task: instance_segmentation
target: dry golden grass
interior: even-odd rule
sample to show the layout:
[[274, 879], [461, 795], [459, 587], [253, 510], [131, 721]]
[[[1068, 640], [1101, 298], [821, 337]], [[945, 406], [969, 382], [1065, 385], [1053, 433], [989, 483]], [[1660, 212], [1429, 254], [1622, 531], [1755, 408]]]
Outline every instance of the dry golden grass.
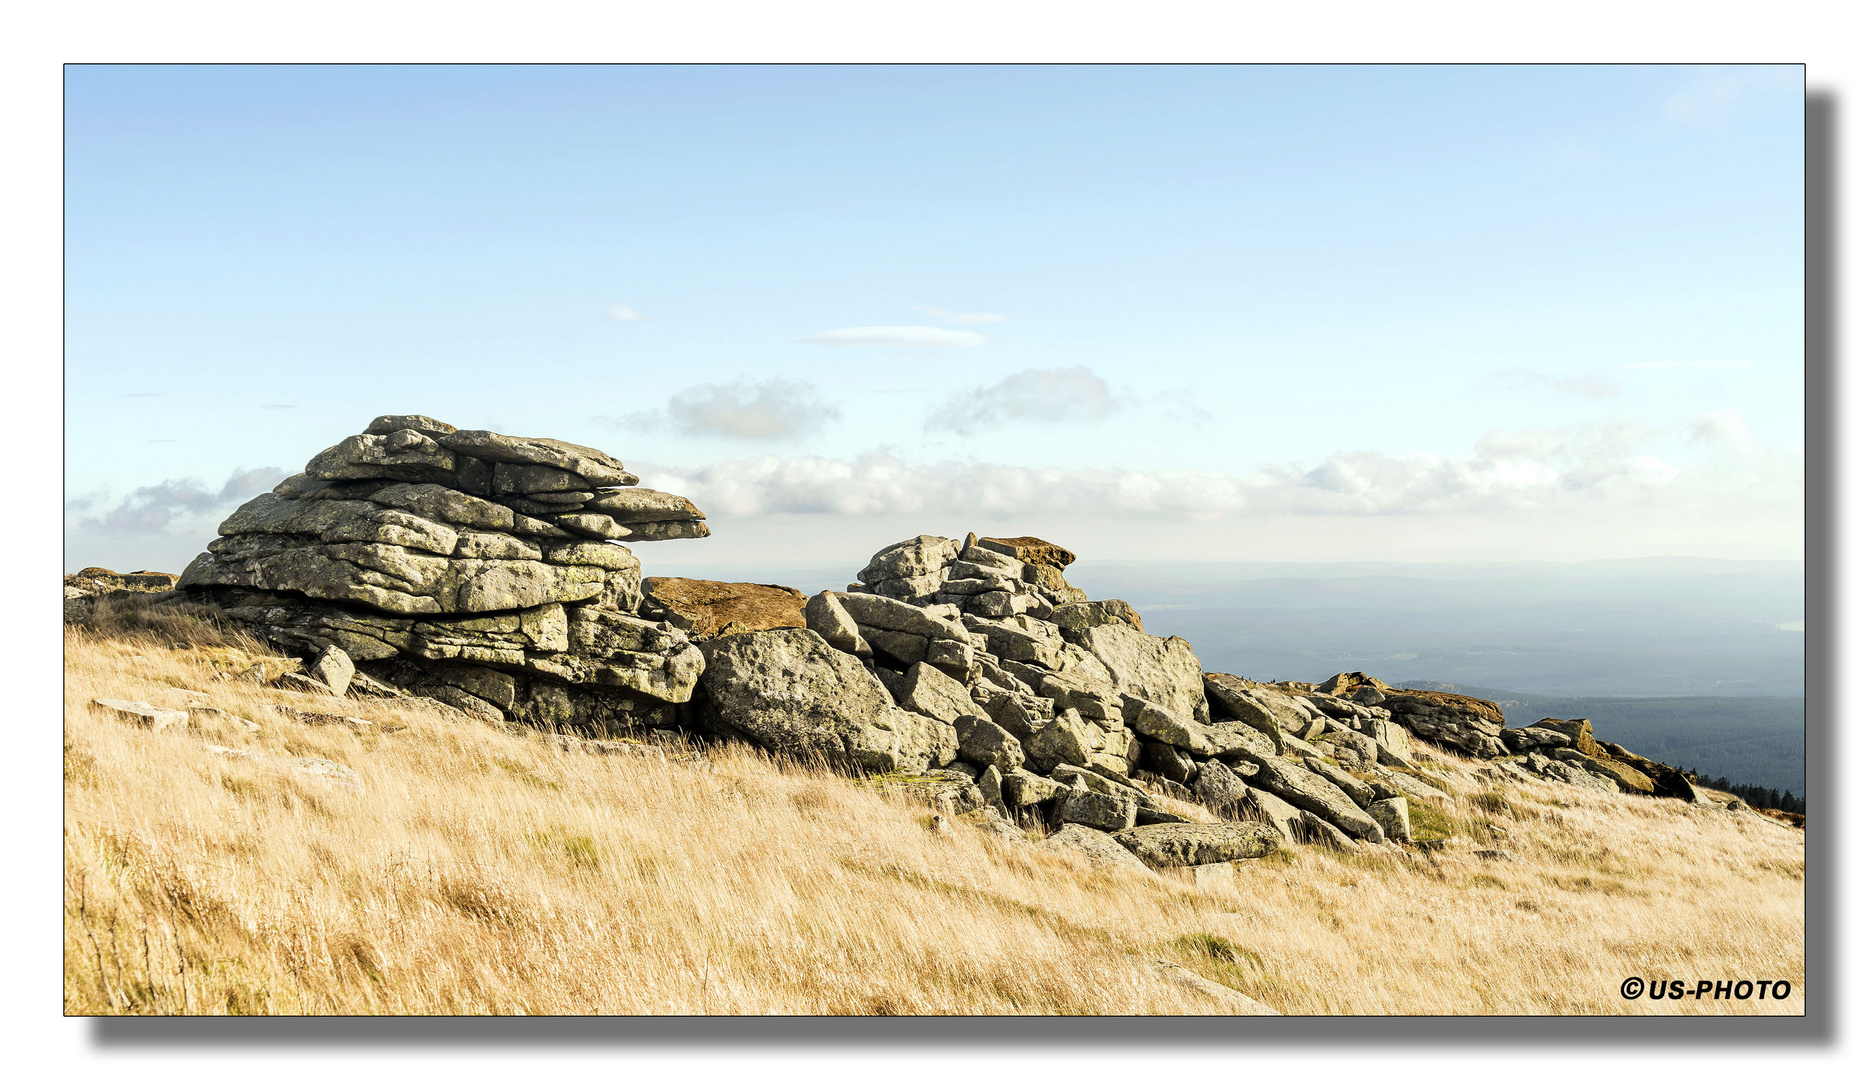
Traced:
[[[401, 701], [347, 700], [341, 711], [377, 722], [372, 730], [307, 726], [272, 714], [272, 703], [318, 709], [317, 698], [217, 679], [212, 649], [170, 650], [157, 633], [123, 636], [67, 631], [65, 1008], [71, 1013], [1195, 1013], [1229, 1009], [1224, 998], [1162, 975], [1147, 959], [1169, 960], [1290, 1013], [1797, 1013], [1803, 1009], [1803, 835], [1759, 818], [1539, 784], [1488, 792], [1450, 761], [1444, 827], [1516, 854], [1516, 863], [1482, 862], [1460, 847], [1434, 857], [1382, 858], [1305, 848], [1256, 862], [1228, 886], [1093, 871], [1074, 858], [992, 840], [961, 823], [938, 835], [924, 807], [832, 774], [783, 764], [741, 747], [714, 748], [686, 759], [574, 753]], [[1788, 978], [1796, 989], [1787, 1001], [1623, 1001], [1616, 988], [1626, 978]], [[90, 709], [94, 696], [186, 705], [192, 690], [262, 730], [207, 720], [154, 733]], [[284, 755], [323, 757], [354, 769], [359, 783], [324, 780], [277, 764]], [[210, 743], [251, 752], [246, 759], [210, 753]]]

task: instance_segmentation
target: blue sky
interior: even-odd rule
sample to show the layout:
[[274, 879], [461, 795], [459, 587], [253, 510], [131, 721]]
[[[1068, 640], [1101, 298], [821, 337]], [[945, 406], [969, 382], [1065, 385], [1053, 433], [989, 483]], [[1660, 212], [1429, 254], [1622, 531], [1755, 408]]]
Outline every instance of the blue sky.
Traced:
[[642, 553], [672, 571], [699, 560], [855, 559], [913, 532], [1041, 532], [1085, 552], [1130, 558], [1555, 559], [1667, 555], [1796, 558], [1802, 546], [1802, 88], [1799, 68], [1599, 67], [78, 67], [67, 71], [67, 564], [179, 569], [238, 500], [384, 412], [424, 412], [458, 425], [569, 439], [604, 448], [710, 511], [716, 537]]

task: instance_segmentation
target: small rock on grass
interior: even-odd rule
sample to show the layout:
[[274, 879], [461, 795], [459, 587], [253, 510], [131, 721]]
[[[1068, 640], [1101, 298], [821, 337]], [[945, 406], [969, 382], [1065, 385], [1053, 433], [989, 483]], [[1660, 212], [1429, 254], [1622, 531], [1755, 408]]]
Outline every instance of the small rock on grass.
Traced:
[[347, 724], [365, 728], [375, 726], [371, 721], [352, 716], [308, 711], [286, 706], [274, 705], [274, 709], [284, 716], [310, 725], [319, 726], [338, 724]]
[[290, 769], [310, 775], [348, 785], [356, 785], [359, 781], [357, 774], [347, 766], [326, 759], [293, 755], [284, 756], [259, 754], [208, 743], [205, 748], [211, 754], [232, 758], [249, 760], [269, 767]]
[[140, 700], [109, 699], [99, 698], [92, 701], [93, 707], [100, 708], [120, 719], [159, 731], [174, 725], [187, 725], [190, 713], [186, 710], [160, 708]]

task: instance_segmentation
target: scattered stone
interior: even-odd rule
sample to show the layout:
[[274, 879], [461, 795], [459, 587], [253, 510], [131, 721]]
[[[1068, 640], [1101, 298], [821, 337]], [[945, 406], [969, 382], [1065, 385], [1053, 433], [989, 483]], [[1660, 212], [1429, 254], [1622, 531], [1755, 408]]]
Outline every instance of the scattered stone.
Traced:
[[1078, 824], [1065, 824], [1038, 845], [1043, 848], [1059, 852], [1075, 852], [1089, 861], [1093, 868], [1129, 871], [1152, 874], [1147, 865], [1106, 833]]
[[294, 755], [272, 755], [255, 753], [207, 743], [204, 748], [211, 754], [228, 758], [246, 760], [263, 766], [297, 772], [351, 786], [359, 783], [359, 777], [352, 769], [339, 763], [320, 758]]
[[330, 645], [321, 651], [313, 662], [309, 674], [320, 682], [331, 693], [339, 697], [346, 696], [355, 673], [355, 666], [348, 654], [336, 645]]
[[[1146, 966], [1164, 980], [1201, 994], [1226, 1008], [1231, 1015], [1267, 1016], [1283, 1015], [1260, 1002], [1231, 988], [1204, 978], [1179, 965], [1163, 960], [1139, 958], [1138, 962]], [[1200, 871], [1215, 871], [1222, 864], [1199, 868], [1195, 876], [1197, 886], [1205, 886], [1210, 883], [1202, 878]]]
[[160, 708], [140, 700], [98, 698], [92, 700], [92, 706], [113, 715], [118, 719], [159, 731], [174, 726], [187, 724], [191, 714], [186, 710]]
[[287, 706], [273, 705], [274, 711], [287, 718], [313, 726], [346, 725], [363, 728], [376, 726], [370, 721], [353, 716], [305, 710]]
[[1153, 867], [1198, 865], [1259, 858], [1278, 850], [1279, 834], [1270, 825], [1230, 822], [1214, 824], [1167, 824], [1139, 825], [1113, 834], [1115, 839]]
[[1385, 838], [1401, 842], [1412, 842], [1412, 831], [1407, 800], [1401, 797], [1374, 800], [1368, 807], [1369, 814], [1381, 827]]

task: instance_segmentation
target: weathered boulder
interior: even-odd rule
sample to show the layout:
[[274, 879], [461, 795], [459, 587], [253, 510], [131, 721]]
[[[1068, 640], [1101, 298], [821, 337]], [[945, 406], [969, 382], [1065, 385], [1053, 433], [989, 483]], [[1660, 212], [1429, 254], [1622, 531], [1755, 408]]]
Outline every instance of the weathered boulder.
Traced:
[[645, 618], [665, 620], [687, 632], [692, 639], [807, 625], [803, 613], [805, 598], [800, 591], [783, 586], [670, 577], [642, 578], [642, 602], [638, 612]]
[[916, 663], [890, 687], [897, 701], [902, 707], [953, 725], [962, 715], [979, 716], [986, 712], [968, 693], [964, 686], [946, 674], [926, 663]]
[[1206, 727], [1190, 717], [1178, 716], [1151, 701], [1128, 694], [1123, 694], [1121, 718], [1138, 734], [1161, 743], [1203, 755], [1213, 755], [1216, 751], [1216, 746]]
[[833, 595], [853, 620], [868, 632], [871, 628], [918, 636], [930, 639], [948, 639], [961, 642], [968, 642], [968, 634], [957, 619], [951, 616], [945, 617], [943, 612], [883, 596], [860, 593], [834, 593]]
[[1083, 858], [1094, 868], [1152, 874], [1148, 866], [1127, 849], [1104, 832], [1078, 824], [1065, 824], [1038, 845], [1043, 848], [1057, 853], [1070, 853]]
[[308, 674], [315, 678], [337, 696], [345, 696], [355, 673], [355, 666], [350, 657], [339, 647], [332, 645], [322, 650], [315, 659], [308, 670]]
[[1251, 785], [1268, 791], [1298, 808], [1315, 814], [1352, 836], [1377, 842], [1384, 838], [1380, 826], [1343, 791], [1325, 778], [1279, 756], [1262, 756], [1249, 759], [1260, 768]]
[[921, 718], [896, 707], [881, 683], [854, 656], [833, 648], [809, 629], [786, 629], [713, 638], [698, 644], [707, 664], [700, 680], [708, 719], [774, 752], [823, 760], [868, 771], [919, 771], [930, 762], [915, 736], [922, 733]]
[[996, 767], [1003, 773], [1019, 768], [1027, 758], [1018, 739], [991, 721], [975, 715], [962, 714], [955, 719], [952, 726], [957, 738], [958, 756], [966, 760], [983, 766]]
[[190, 716], [188, 710], [161, 708], [144, 701], [103, 698], [92, 699], [91, 706], [126, 722], [159, 731], [172, 726], [187, 726]]
[[[428, 416], [378, 416], [365, 430], [314, 456], [305, 470], [237, 508], [176, 584], [277, 644], [315, 659], [336, 647], [358, 666], [354, 677], [420, 694], [429, 688], [466, 710], [553, 725], [664, 722], [667, 706], [687, 700], [700, 671], [701, 657], [686, 640], [653, 630], [657, 619], [708, 634], [760, 625], [803, 625], [800, 593], [772, 590], [792, 607], [791, 618], [733, 617], [747, 596], [699, 596], [710, 584], [671, 585], [649, 621], [635, 619], [642, 596], [641, 565], [632, 552], [605, 539], [661, 539], [707, 535], [701, 512], [681, 496], [634, 488], [635, 477], [603, 452], [561, 441], [460, 430]], [[492, 700], [440, 677], [438, 664], [498, 669], [514, 688]], [[323, 672], [327, 685], [342, 681], [334, 668]]]
[[1502, 742], [1512, 753], [1523, 753], [1533, 751], [1549, 752], [1561, 747], [1569, 747], [1573, 745], [1572, 737], [1561, 731], [1534, 725], [1528, 727], [1502, 730], [1500, 737]]
[[1200, 664], [1189, 642], [1179, 637], [1158, 638], [1126, 625], [1104, 624], [1084, 631], [1084, 648], [1108, 670], [1115, 690], [1150, 700], [1178, 719], [1204, 722], [1209, 719]]
[[1370, 784], [1351, 775], [1331, 762], [1322, 758], [1307, 759], [1305, 765], [1312, 771], [1330, 782], [1347, 795], [1360, 808], [1366, 809], [1375, 800], [1376, 795]]
[[1303, 835], [1302, 825], [1304, 812], [1267, 791], [1250, 787], [1239, 801], [1239, 806], [1249, 818], [1262, 822], [1274, 829], [1285, 842], [1300, 842]]
[[1184, 751], [1166, 744], [1149, 741], [1144, 741], [1139, 766], [1175, 783], [1184, 784], [1191, 783], [1197, 774], [1197, 768], [1191, 756]]
[[816, 632], [834, 647], [860, 657], [867, 658], [873, 655], [872, 649], [864, 639], [860, 627], [844, 608], [835, 592], [822, 591], [809, 599], [804, 606], [803, 615], [806, 626]]
[[1030, 536], [1008, 538], [978, 538], [977, 543], [980, 547], [1006, 555], [1029, 564], [1051, 567], [1060, 570], [1074, 562], [1076, 558], [1074, 554], [1058, 545]]
[[[1564, 739], [1563, 744], [1588, 757], [1597, 757], [1601, 753], [1594, 739], [1591, 722], [1587, 719], [1571, 719], [1545, 718], [1532, 725], [1530, 730], [1540, 730], [1556, 733]], [[1520, 737], [1536, 737], [1524, 735]]]
[[1066, 639], [1081, 644], [1084, 633], [1095, 626], [1110, 625], [1125, 625], [1141, 632], [1144, 628], [1140, 616], [1129, 604], [1121, 600], [1110, 599], [1096, 602], [1084, 602], [1059, 605], [1050, 612], [1049, 620], [1060, 628]]
[[64, 583], [68, 598], [73, 598], [74, 589], [77, 596], [88, 597], [118, 592], [141, 593], [167, 592], [173, 589], [179, 576], [158, 571], [143, 570], [122, 574], [100, 567], [87, 567], [74, 574], [65, 576]]
[[1344, 729], [1327, 732], [1320, 737], [1320, 743], [1331, 748], [1327, 751], [1341, 764], [1352, 769], [1369, 770], [1380, 763], [1381, 749], [1375, 739], [1353, 730]]
[[1258, 858], [1268, 855], [1279, 848], [1279, 834], [1271, 826], [1254, 823], [1230, 822], [1213, 824], [1165, 824], [1141, 825], [1113, 833], [1113, 838], [1152, 867], [1191, 866]]
[[1063, 662], [1063, 640], [1057, 628], [1042, 620], [1023, 615], [991, 620], [971, 615], [962, 616], [962, 624], [966, 631], [984, 635], [988, 652], [1001, 660], [1037, 665], [1055, 672]]
[[1378, 695], [1384, 695], [1393, 689], [1387, 683], [1359, 671], [1338, 674], [1316, 684], [1316, 692], [1326, 696], [1356, 699], [1358, 693], [1366, 690]]
[[1504, 728], [1504, 718], [1497, 704], [1485, 700], [1435, 691], [1391, 689], [1385, 692], [1384, 706], [1390, 710], [1392, 719], [1420, 737], [1458, 750], [1471, 756], [1485, 758], [1504, 756], [1508, 750], [1499, 737]]
[[1625, 752], [1618, 760], [1646, 776], [1652, 783], [1654, 796], [1678, 799], [1691, 803], [1699, 802], [1698, 789], [1694, 786], [1686, 773], [1672, 766]]
[[1205, 727], [1203, 733], [1208, 741], [1213, 755], [1229, 761], [1242, 760], [1253, 754], [1271, 754], [1277, 752], [1277, 744], [1262, 733], [1240, 721], [1223, 721]]
[[1215, 716], [1245, 723], [1276, 741], [1280, 732], [1295, 732], [1302, 729], [1310, 718], [1293, 703], [1288, 695], [1253, 684], [1230, 674], [1209, 673], [1204, 676], [1203, 688]]
[[1195, 779], [1188, 785], [1200, 802], [1217, 812], [1223, 810], [1245, 796], [1248, 787], [1236, 774], [1218, 761], [1205, 761], [1197, 765]]
[[1032, 768], [1042, 773], [1049, 773], [1060, 764], [1089, 765], [1092, 756], [1102, 744], [1102, 739], [1072, 710], [1067, 709], [1022, 744]]
[[1050, 801], [1068, 789], [1066, 785], [1023, 769], [1016, 768], [1004, 773], [1002, 780], [1002, 792], [1007, 805], [1014, 809], [1031, 807]]
[[617, 460], [595, 449], [553, 439], [510, 436], [482, 430], [457, 430], [437, 435], [435, 441], [449, 450], [485, 461], [518, 465], [539, 465], [568, 472], [592, 487], [634, 486], [638, 481]]
[[1386, 838], [1402, 842], [1409, 842], [1413, 840], [1407, 798], [1396, 797], [1372, 801], [1368, 808], [1370, 815], [1381, 828]]
[[1023, 692], [987, 687], [976, 690], [975, 698], [990, 719], [1023, 740], [1029, 738], [1051, 723], [1055, 715], [1055, 703], [1050, 699]]
[[1654, 783], [1647, 776], [1627, 763], [1619, 761], [1600, 751], [1598, 756], [1590, 756], [1569, 748], [1560, 748], [1553, 753], [1554, 758], [1586, 769], [1612, 780], [1621, 790], [1643, 794], [1654, 794]]
[[539, 656], [529, 654], [523, 664], [527, 670], [553, 676], [571, 684], [590, 684], [627, 689], [659, 700], [677, 703], [688, 701], [704, 664], [703, 655], [682, 631], [614, 611], [586, 607], [575, 610], [567, 621], [569, 652]]
[[1055, 798], [1053, 813], [1054, 823], [1061, 825], [1081, 825], [1107, 832], [1113, 832], [1134, 827], [1139, 800], [1092, 790], [1086, 787], [1066, 790]]

